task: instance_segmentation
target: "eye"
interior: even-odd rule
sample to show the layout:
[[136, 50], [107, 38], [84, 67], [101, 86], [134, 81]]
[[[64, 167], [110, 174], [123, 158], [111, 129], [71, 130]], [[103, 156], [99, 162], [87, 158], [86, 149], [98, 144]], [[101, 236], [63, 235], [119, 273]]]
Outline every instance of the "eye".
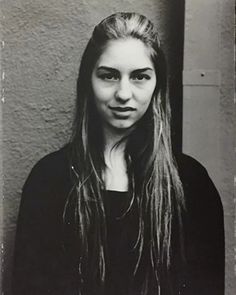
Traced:
[[104, 74], [100, 74], [99, 77], [100, 78], [105, 81], [117, 81], [119, 79], [119, 75], [114, 73], [102, 73]]
[[133, 74], [131, 78], [134, 80], [139, 81], [150, 80], [151, 78], [149, 75], [141, 73], [136, 73], [138, 74]]

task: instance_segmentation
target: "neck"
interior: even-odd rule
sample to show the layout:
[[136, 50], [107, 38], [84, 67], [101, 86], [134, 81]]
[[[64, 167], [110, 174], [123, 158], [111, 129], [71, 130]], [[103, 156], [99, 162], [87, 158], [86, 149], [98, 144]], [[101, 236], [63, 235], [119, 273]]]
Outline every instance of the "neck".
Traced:
[[[129, 134], [125, 132], [115, 132], [112, 130], [104, 128], [104, 135], [105, 143], [104, 158], [106, 166], [103, 176], [106, 188], [107, 190], [128, 191], [128, 180], [126, 163], [125, 158], [125, 153], [126, 139], [119, 143], [123, 138]], [[118, 143], [120, 144], [116, 145]]]
[[122, 140], [122, 138], [123, 138], [129, 134], [130, 133], [125, 131], [120, 132], [108, 129], [109, 128], [104, 128], [104, 132], [105, 148], [105, 152], [110, 152], [112, 151], [114, 147], [116, 148], [113, 150], [116, 150], [122, 152], [124, 152], [125, 147], [126, 143], [126, 139], [122, 141], [119, 145], [115, 146], [116, 144]]

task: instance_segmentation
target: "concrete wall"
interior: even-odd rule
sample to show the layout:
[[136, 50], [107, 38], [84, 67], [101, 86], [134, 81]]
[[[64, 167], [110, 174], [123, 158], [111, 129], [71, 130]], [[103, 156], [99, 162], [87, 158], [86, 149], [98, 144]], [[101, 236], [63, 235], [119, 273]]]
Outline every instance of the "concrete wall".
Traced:
[[[22, 186], [33, 165], [44, 155], [62, 146], [70, 137], [75, 95], [75, 86], [80, 58], [83, 50], [91, 34], [93, 27], [104, 17], [117, 11], [135, 11], [145, 14], [159, 27], [161, 37], [166, 46], [166, 50], [170, 64], [171, 82], [175, 89], [175, 97], [181, 97], [181, 86], [176, 87], [181, 79], [182, 63], [183, 17], [183, 1], [147, 0], [86, 0], [52, 0], [48, 1], [36, 0], [2, 0], [1, 4], [3, 41], [2, 47], [2, 71], [5, 75], [2, 80], [2, 95], [6, 101], [2, 102], [3, 138], [3, 147], [4, 193], [3, 205], [4, 209], [4, 259], [3, 267], [4, 281], [3, 288], [4, 294], [10, 295], [11, 270], [15, 228]], [[178, 127], [182, 127], [178, 115]]]
[[225, 218], [226, 250], [226, 295], [235, 294], [236, 287], [235, 272], [235, 254], [234, 217], [235, 207], [233, 199], [234, 191], [234, 177], [236, 165], [234, 148], [235, 142], [235, 119], [234, 86], [234, 1], [230, 0], [186, 0], [185, 5], [185, 35], [184, 58], [184, 68], [183, 81], [184, 85], [183, 110], [183, 150], [196, 158], [206, 166], [220, 193], [223, 202]]

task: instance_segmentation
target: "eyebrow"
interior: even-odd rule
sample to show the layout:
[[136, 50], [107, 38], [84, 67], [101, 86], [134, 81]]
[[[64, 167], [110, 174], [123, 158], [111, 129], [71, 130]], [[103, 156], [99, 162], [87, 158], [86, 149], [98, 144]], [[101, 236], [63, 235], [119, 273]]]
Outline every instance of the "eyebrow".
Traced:
[[[111, 67], [103, 66], [99, 66], [97, 70], [107, 70], [113, 72], [118, 72], [120, 71], [116, 69]], [[154, 71], [153, 69], [149, 67], [145, 67], [145, 68], [136, 69], [133, 71], [131, 72], [135, 73], [139, 73], [144, 72], [148, 70]]]

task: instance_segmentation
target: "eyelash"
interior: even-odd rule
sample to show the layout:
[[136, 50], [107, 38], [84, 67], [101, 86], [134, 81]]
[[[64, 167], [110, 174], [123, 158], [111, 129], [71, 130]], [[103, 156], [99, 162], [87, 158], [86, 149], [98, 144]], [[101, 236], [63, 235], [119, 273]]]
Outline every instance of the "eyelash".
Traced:
[[[119, 79], [119, 75], [114, 74], [110, 73], [106, 74], [101, 74], [100, 77], [102, 80], [113, 81], [117, 81]], [[149, 80], [152, 78], [148, 75], [146, 74], [134, 74], [130, 77], [134, 80], [137, 81]]]
[[143, 79], [148, 80], [150, 80], [150, 76], [146, 74], [135, 74], [133, 77], [136, 79], [134, 80], [142, 81]]
[[108, 74], [101, 74], [99, 77], [103, 80], [108, 80], [111, 81], [109, 80], [115, 81], [120, 78], [118, 77], [120, 76], [110, 73], [106, 73]]

